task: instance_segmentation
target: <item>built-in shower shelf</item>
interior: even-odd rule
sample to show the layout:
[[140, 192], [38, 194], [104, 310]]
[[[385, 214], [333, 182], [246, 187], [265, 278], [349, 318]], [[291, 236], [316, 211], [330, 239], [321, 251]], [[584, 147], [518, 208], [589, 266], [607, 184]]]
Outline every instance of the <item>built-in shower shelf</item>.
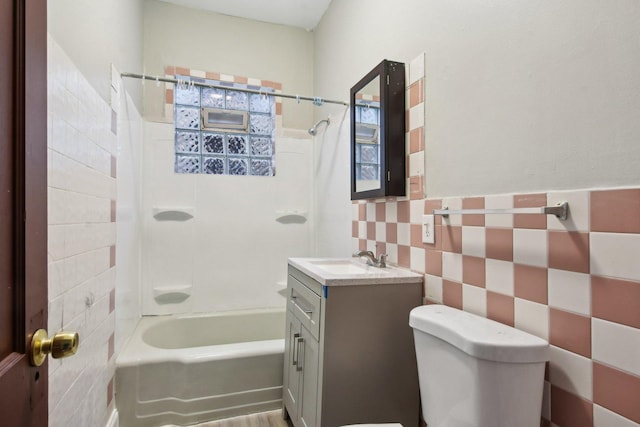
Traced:
[[307, 219], [308, 212], [305, 210], [298, 210], [295, 209], [291, 210], [276, 210], [276, 221], [284, 224], [295, 223], [305, 223]]
[[183, 285], [173, 285], [161, 286], [153, 287], [153, 294], [154, 298], [158, 304], [171, 304], [180, 303], [184, 301], [191, 296], [192, 284], [185, 284]]
[[158, 221], [186, 221], [194, 218], [195, 212], [195, 208], [191, 207], [153, 207], [152, 210], [153, 217]]

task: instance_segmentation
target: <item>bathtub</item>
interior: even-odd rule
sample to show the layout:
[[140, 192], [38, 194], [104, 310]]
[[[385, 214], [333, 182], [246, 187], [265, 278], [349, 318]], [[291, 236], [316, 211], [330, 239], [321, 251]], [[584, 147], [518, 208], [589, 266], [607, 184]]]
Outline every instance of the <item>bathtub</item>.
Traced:
[[152, 427], [170, 424], [186, 425], [234, 416], [281, 408], [285, 320], [284, 309], [274, 310], [255, 310], [203, 315], [182, 315], [143, 317], [117, 359], [115, 379], [116, 404], [121, 427]]

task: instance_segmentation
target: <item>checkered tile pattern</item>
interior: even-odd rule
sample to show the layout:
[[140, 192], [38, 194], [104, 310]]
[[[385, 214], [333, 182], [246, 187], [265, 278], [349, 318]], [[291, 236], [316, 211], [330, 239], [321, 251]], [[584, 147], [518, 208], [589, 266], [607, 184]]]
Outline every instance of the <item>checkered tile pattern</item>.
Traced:
[[[240, 84], [274, 89], [275, 93], [282, 93], [282, 84], [278, 82], [224, 74], [198, 70], [183, 67], [171, 66], [165, 67], [165, 78], [175, 78], [176, 75], [188, 76], [200, 79], [213, 80]], [[165, 118], [173, 121], [174, 105], [174, 85], [171, 83], [165, 83]], [[282, 98], [276, 97], [276, 121], [280, 122], [282, 118]], [[281, 126], [276, 127], [281, 128]]]
[[[640, 427], [640, 189], [620, 189], [498, 195], [464, 198], [424, 199], [422, 186], [424, 170], [417, 162], [424, 163], [424, 119], [417, 116], [424, 114], [424, 75], [410, 82], [409, 92], [408, 153], [409, 197], [404, 199], [380, 199], [354, 202], [352, 213], [353, 248], [389, 254], [389, 262], [425, 274], [425, 303], [441, 303], [496, 320], [546, 339], [551, 343], [551, 355], [545, 379], [542, 426]], [[553, 205], [562, 201], [569, 202], [570, 214], [566, 221], [543, 215], [452, 215], [447, 219], [436, 217], [435, 244], [423, 244], [421, 237], [421, 215], [442, 207], [453, 209], [497, 209]], [[420, 108], [419, 114], [411, 111]]]

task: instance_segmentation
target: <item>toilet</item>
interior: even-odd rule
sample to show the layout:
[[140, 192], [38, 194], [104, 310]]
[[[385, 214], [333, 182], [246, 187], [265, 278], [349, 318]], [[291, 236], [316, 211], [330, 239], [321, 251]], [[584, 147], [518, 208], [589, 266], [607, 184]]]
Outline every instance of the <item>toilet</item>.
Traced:
[[[428, 305], [415, 308], [410, 313], [409, 323], [414, 331], [414, 335], [423, 417], [429, 427], [538, 427], [540, 423], [545, 364], [548, 359], [548, 343], [542, 339], [522, 331], [488, 319], [443, 305]], [[361, 424], [357, 427], [374, 426], [370, 424]], [[392, 424], [397, 427], [401, 424]]]

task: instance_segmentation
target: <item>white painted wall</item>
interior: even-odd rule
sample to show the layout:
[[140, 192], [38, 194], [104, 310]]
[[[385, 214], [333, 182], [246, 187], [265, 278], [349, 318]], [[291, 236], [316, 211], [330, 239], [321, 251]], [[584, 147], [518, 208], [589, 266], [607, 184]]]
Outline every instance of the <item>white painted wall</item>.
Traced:
[[[312, 219], [311, 211], [312, 143], [310, 138], [278, 136], [276, 140], [276, 177], [226, 176], [174, 173], [174, 129], [172, 124], [145, 122], [144, 132], [143, 173], [143, 314], [191, 313], [267, 307], [284, 307], [285, 299], [277, 292], [285, 289], [287, 257], [311, 255]], [[185, 286], [190, 286], [188, 298], [181, 302], [161, 303], [154, 299], [154, 288]], [[191, 209], [194, 217], [186, 221], [159, 221], [153, 218], [153, 207], [164, 209]], [[309, 212], [309, 219], [305, 222], [284, 224], [275, 220], [282, 212], [291, 210]]]
[[[297, 28], [237, 18], [178, 6], [154, 0], [146, 0], [144, 10], [144, 71], [150, 75], [164, 75], [164, 66], [178, 66], [200, 70], [274, 81], [282, 83], [283, 92], [311, 96], [313, 89], [313, 33]], [[283, 123], [286, 128], [308, 129], [312, 124], [313, 106], [309, 103], [296, 104], [293, 100], [283, 100]], [[163, 86], [158, 88], [153, 84], [146, 84], [144, 90], [144, 117], [154, 119], [163, 118]]]
[[[138, 71], [142, 69], [142, 48], [143, 0], [111, 0], [107, 1], [93, 0], [53, 0], [47, 2], [48, 30], [55, 40], [62, 46], [78, 69], [98, 92], [102, 99], [109, 103], [110, 95], [110, 75], [112, 62], [121, 71]], [[137, 108], [141, 111], [141, 92], [140, 85], [125, 81], [125, 87], [132, 97]]]
[[[407, 0], [401, 4], [380, 0], [333, 1], [315, 32], [315, 92], [334, 99], [346, 96], [352, 84], [384, 58], [408, 62], [422, 51], [426, 52], [426, 189], [428, 197], [458, 196], [633, 185], [640, 183], [637, 167], [640, 157], [640, 3], [634, 0], [607, 2], [596, 0], [485, 1], [473, 2], [458, 0]], [[347, 222], [350, 218], [348, 195], [348, 134], [344, 132], [340, 139], [318, 159], [319, 164], [336, 161], [342, 169], [334, 174], [324, 173], [318, 176], [316, 191], [330, 187], [333, 194], [318, 206], [319, 255], [342, 254], [348, 246]], [[377, 30], [363, 32], [359, 22]], [[316, 112], [317, 119], [326, 113]]]

